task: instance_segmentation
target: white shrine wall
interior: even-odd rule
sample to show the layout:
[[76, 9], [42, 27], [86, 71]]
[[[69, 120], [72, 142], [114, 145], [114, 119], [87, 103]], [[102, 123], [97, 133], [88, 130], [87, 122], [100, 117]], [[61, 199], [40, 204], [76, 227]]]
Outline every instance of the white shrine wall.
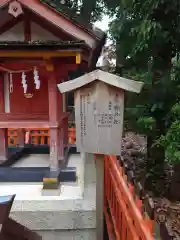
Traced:
[[33, 22], [31, 22], [31, 40], [35, 41], [40, 40], [59, 40], [59, 38], [55, 36], [50, 32], [43, 28], [39, 25]]
[[[24, 22], [21, 22], [19, 23], [7, 31], [0, 35], [0, 41], [24, 41]], [[59, 40], [59, 38], [55, 36], [50, 32], [47, 30], [43, 28], [39, 25], [33, 22], [31, 22], [31, 39], [32, 41], [45, 40]]]
[[21, 22], [19, 23], [7, 31], [0, 35], [0, 41], [24, 41], [24, 24], [25, 23]]

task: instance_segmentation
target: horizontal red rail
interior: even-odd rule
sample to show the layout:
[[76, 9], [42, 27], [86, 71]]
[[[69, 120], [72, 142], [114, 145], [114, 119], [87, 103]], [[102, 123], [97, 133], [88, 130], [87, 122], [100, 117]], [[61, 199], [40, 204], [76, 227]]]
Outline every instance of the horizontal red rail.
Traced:
[[[28, 133], [29, 131], [30, 144], [39, 145], [43, 145], [48, 144], [49, 146], [50, 140], [50, 136], [49, 129], [45, 128], [40, 128], [42, 129], [27, 129]], [[15, 146], [17, 143], [17, 129], [8, 129], [8, 142], [9, 146]], [[74, 144], [75, 142], [75, 129], [73, 128], [69, 128], [68, 131], [68, 135], [69, 143]]]

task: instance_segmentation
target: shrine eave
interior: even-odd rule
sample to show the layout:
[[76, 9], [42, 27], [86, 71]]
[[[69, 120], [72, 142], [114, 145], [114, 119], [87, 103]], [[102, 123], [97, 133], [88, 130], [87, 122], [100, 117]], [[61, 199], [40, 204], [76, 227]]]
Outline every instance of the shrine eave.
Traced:
[[79, 49], [87, 49], [87, 46], [84, 41], [0, 41], [0, 50], [40, 50], [60, 50]]
[[73, 63], [80, 64], [83, 59], [83, 54], [79, 51], [59, 51], [46, 51], [38, 50], [40, 51], [34, 50], [35, 51], [21, 50], [1, 50], [0, 48], [0, 58], [4, 60], [5, 58], [10, 59], [14, 58], [23, 59], [36, 59], [48, 60], [58, 58], [72, 58], [72, 56], [75, 60], [75, 62]]

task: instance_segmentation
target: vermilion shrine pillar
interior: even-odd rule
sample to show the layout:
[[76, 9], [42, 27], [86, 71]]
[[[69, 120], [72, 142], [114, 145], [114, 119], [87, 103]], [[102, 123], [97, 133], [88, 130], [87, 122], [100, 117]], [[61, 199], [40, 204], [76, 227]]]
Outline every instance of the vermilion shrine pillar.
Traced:
[[[69, 116], [65, 117], [63, 121], [64, 125], [64, 143], [66, 147], [68, 144], [68, 117]], [[66, 93], [64, 93], [60, 95], [63, 95], [63, 111], [64, 113], [68, 112], [68, 100], [67, 95]]]
[[[0, 128], [0, 163], [1, 163], [7, 160], [8, 158], [8, 129], [6, 128]], [[0, 98], [2, 105], [1, 103], [0, 111], [1, 113], [5, 113], [5, 102], [6, 100], [4, 96], [4, 74], [2, 74], [0, 78]]]
[[62, 96], [60, 99], [58, 96], [59, 94], [57, 86], [57, 81], [56, 74], [54, 70], [54, 67], [52, 63], [48, 63], [48, 67], [47, 67], [49, 79], [48, 77], [48, 87], [49, 107], [49, 116], [50, 136], [50, 166], [51, 170], [55, 170], [59, 168], [59, 160], [62, 160], [64, 153], [63, 149], [64, 151], [63, 135], [62, 126], [59, 124], [62, 117], [58, 116], [63, 112], [62, 109]]
[[17, 129], [17, 143], [18, 147], [24, 147], [25, 141], [25, 130], [23, 129]]

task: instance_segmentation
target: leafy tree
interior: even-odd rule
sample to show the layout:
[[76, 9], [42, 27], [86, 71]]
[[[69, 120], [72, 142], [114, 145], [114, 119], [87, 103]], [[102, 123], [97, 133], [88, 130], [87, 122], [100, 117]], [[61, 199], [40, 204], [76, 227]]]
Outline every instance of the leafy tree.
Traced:
[[51, 2], [51, 4], [55, 4], [56, 6], [60, 8], [63, 7], [67, 7], [69, 10], [70, 8], [73, 13], [74, 11], [74, 15], [78, 15], [87, 23], [94, 22], [101, 19], [105, 9], [104, 8], [104, 4], [103, 0], [81, 0], [45, 0]]
[[116, 10], [115, 16], [115, 20], [112, 21], [110, 31], [112, 38], [115, 42], [117, 47], [117, 66], [121, 67], [116, 69], [118, 73], [126, 76], [133, 77], [138, 80], [142, 79], [145, 83], [145, 87], [139, 98], [134, 97], [129, 94], [127, 100], [126, 116], [135, 129], [140, 131], [148, 136], [148, 162], [147, 166], [150, 173], [152, 169], [156, 169], [156, 172], [162, 172], [165, 158], [168, 157], [169, 161], [180, 159], [178, 144], [172, 144], [179, 140], [179, 120], [169, 115], [173, 110], [178, 108], [179, 104], [176, 104], [177, 100], [179, 80], [177, 74], [175, 79], [173, 79], [173, 73], [178, 71], [175, 69], [172, 60], [180, 51], [180, 25], [180, 2], [177, 0], [148, 0], [144, 1], [138, 0], [129, 0], [125, 1], [121, 0], [119, 6], [111, 9], [111, 13]]

